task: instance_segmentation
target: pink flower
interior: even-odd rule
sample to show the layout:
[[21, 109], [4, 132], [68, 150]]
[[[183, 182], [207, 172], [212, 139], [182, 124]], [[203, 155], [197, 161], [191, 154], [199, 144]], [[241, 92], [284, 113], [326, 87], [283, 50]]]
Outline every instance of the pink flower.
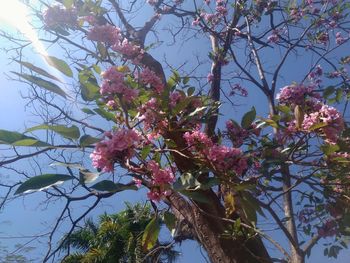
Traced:
[[66, 9], [65, 7], [57, 5], [53, 5], [55, 6], [50, 7], [44, 12], [43, 17], [45, 25], [50, 28], [50, 27], [63, 26], [77, 26], [77, 13], [75, 9]]
[[151, 191], [147, 194], [149, 199], [159, 202], [161, 199], [167, 196], [171, 193], [170, 189], [170, 185], [175, 181], [175, 177], [170, 167], [163, 169], [160, 168], [159, 164], [152, 160], [147, 163], [147, 168], [150, 172], [151, 178], [151, 185], [152, 183]]
[[121, 37], [120, 33], [120, 29], [114, 26], [107, 24], [105, 25], [97, 25], [91, 28], [87, 35], [87, 39], [95, 41], [104, 42], [107, 44], [112, 45], [120, 41]]
[[157, 4], [158, 0], [147, 0], [147, 3], [152, 6], [155, 6]]
[[198, 17], [193, 21], [192, 22], [192, 26], [198, 26], [200, 23], [200, 18]]
[[170, 98], [170, 107], [172, 107], [172, 108], [176, 106], [181, 100], [182, 98], [183, 100], [183, 94], [179, 93], [181, 92], [174, 91], [176, 92], [171, 93]]
[[138, 119], [141, 121], [143, 121], [145, 131], [146, 130], [151, 129], [159, 120], [158, 107], [157, 102], [155, 98], [153, 98], [151, 99], [139, 108], [139, 112], [140, 114]]
[[137, 131], [130, 129], [123, 129], [118, 131], [112, 132], [107, 132], [105, 135], [106, 139], [101, 142], [97, 143], [93, 152], [90, 156], [93, 166], [106, 172], [112, 172], [114, 169], [114, 162], [123, 162], [127, 159], [130, 159], [134, 154], [134, 150], [139, 145], [141, 138]]
[[213, 143], [209, 137], [204, 133], [199, 130], [196, 130], [191, 132], [186, 132], [183, 136], [187, 144], [190, 148], [190, 150], [197, 151], [202, 148], [209, 149], [207, 148], [213, 146]]
[[184, 138], [190, 150], [194, 155], [198, 155], [201, 159], [208, 160], [214, 167], [217, 171], [226, 173], [232, 171], [239, 175], [240, 175], [246, 170], [248, 166], [247, 161], [243, 154], [241, 150], [237, 148], [233, 148], [221, 145], [214, 144], [208, 136], [204, 133], [198, 130], [191, 132], [187, 132], [184, 134]]
[[228, 131], [228, 134], [235, 147], [240, 147], [243, 143], [244, 139], [245, 139], [249, 136], [249, 132], [245, 129], [241, 128], [240, 126], [236, 124], [232, 121], [227, 121], [226, 123], [226, 127]]
[[171, 169], [171, 168], [168, 167], [164, 169], [159, 168], [159, 164], [152, 160], [147, 163], [147, 169], [151, 172], [152, 182], [153, 185], [157, 185], [170, 184], [174, 182], [175, 181], [175, 177]]
[[283, 87], [277, 95], [276, 98], [280, 103], [285, 104], [291, 104], [300, 105], [304, 103], [306, 98], [306, 96], [312, 97], [316, 97], [318, 96], [313, 93], [313, 87], [311, 86], [307, 86], [295, 84]]
[[133, 59], [135, 63], [137, 63], [142, 59], [144, 52], [144, 50], [140, 48], [140, 46], [134, 44], [129, 42], [128, 39], [124, 38], [124, 40], [116, 42], [112, 47], [113, 50], [120, 53], [125, 57], [129, 59]]
[[305, 116], [302, 124], [302, 128], [307, 131], [314, 125], [321, 123], [325, 123], [325, 126], [320, 128], [326, 138], [326, 142], [333, 144], [337, 143], [339, 137], [344, 128], [344, 121], [341, 114], [338, 110], [333, 107], [327, 105], [323, 105], [319, 111], [313, 112]]
[[342, 38], [341, 32], [337, 32], [336, 35], [336, 44], [339, 45], [343, 44], [346, 40], [343, 36]]
[[329, 37], [328, 32], [321, 32], [321, 34], [320, 32], [316, 38], [316, 42], [324, 45], [328, 45], [327, 44], [329, 41]]
[[153, 71], [148, 68], [145, 68], [141, 73], [139, 77], [140, 81], [145, 85], [149, 85], [153, 88], [154, 88], [157, 93], [159, 94], [163, 91], [164, 87], [164, 86], [161, 80]]
[[171, 191], [167, 189], [163, 189], [158, 187], [153, 187], [150, 192], [147, 193], [148, 198], [151, 200], [155, 202], [159, 202], [164, 198], [170, 195], [171, 193]]
[[248, 95], [248, 91], [243, 87], [239, 84], [233, 84], [235, 85], [231, 86], [231, 90], [229, 94], [229, 96], [233, 96], [237, 94], [238, 91], [239, 94], [238, 95], [245, 97], [249, 96]]
[[211, 83], [214, 79], [214, 75], [212, 73], [208, 73], [207, 78], [208, 83]]
[[135, 89], [133, 89], [127, 86], [124, 81], [125, 77], [125, 72], [120, 72], [116, 66], [112, 66], [106, 71], [101, 73], [103, 80], [100, 91], [101, 95], [109, 97], [111, 96], [118, 95], [118, 97], [122, 99], [126, 102], [132, 102], [138, 95], [139, 91]]
[[207, 158], [211, 161], [216, 169], [221, 172], [230, 172], [231, 170], [238, 175], [242, 175], [242, 174], [248, 167], [247, 160], [243, 156], [243, 154], [241, 150], [237, 148], [233, 148], [222, 145], [213, 145], [209, 150]]
[[321, 228], [318, 229], [318, 233], [321, 237], [325, 238], [326, 237], [331, 237], [337, 234], [337, 225], [335, 221], [333, 220], [327, 220], [326, 223], [323, 224]]
[[142, 186], [142, 180], [138, 179], [134, 177], [133, 176], [133, 180], [136, 186], [139, 188]]

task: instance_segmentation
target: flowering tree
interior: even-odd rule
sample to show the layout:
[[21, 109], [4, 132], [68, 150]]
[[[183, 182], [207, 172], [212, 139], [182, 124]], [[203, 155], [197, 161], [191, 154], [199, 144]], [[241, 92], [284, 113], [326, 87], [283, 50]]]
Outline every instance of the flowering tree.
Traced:
[[[60, 57], [46, 56], [47, 62], [65, 75], [64, 81], [21, 57], [15, 59], [21, 66], [21, 72], [15, 75], [32, 86], [29, 96], [31, 105], [44, 122], [21, 133], [1, 130], [0, 141], [15, 153], [0, 161], [2, 168], [14, 167], [21, 159], [47, 157], [46, 165], [54, 163], [56, 170], [66, 169], [65, 173], [24, 173], [28, 178], [19, 185], [7, 185], [7, 196], [39, 190], [45, 191], [49, 198], [61, 197], [67, 202], [49, 238], [53, 241], [60, 223], [68, 217], [72, 224], [71, 231], [102, 200], [125, 190], [147, 189], [147, 196], [158, 214], [145, 231], [143, 241], [145, 247], [151, 248], [158, 237], [160, 219], [173, 231], [175, 240], [195, 239], [203, 246], [212, 262], [303, 262], [320, 239], [327, 238], [332, 241], [324, 249], [325, 256], [336, 257], [341, 248], [345, 248], [350, 224], [349, 196], [350, 130], [347, 126], [347, 107], [350, 96], [348, 68], [350, 57], [345, 52], [349, 37], [348, 2], [334, 0], [276, 1], [272, 0], [200, 1], [193, 2], [154, 0], [123, 3], [113, 0], [98, 1], [64, 0], [43, 2], [36, 14], [42, 21], [41, 33], [46, 42], [59, 46], [65, 55]], [[97, 200], [81, 216], [72, 219], [70, 204], [89, 198]], [[254, 95], [260, 97], [260, 103], [238, 118], [231, 113], [237, 101], [249, 104]], [[51, 245], [44, 259], [44, 263], [54, 258], [59, 248]], [[271, 236], [263, 225], [267, 221], [279, 230], [278, 236]], [[162, 58], [182, 46], [186, 47], [179, 52], [174, 62]], [[280, 252], [272, 256], [265, 246], [269, 242]], [[22, 51], [26, 45], [7, 35]], [[209, 53], [208, 59], [195, 55], [202, 51]], [[69, 92], [62, 87], [69, 82], [73, 83]], [[42, 135], [38, 130], [46, 130], [46, 140]], [[18, 150], [30, 146], [28, 151]]]

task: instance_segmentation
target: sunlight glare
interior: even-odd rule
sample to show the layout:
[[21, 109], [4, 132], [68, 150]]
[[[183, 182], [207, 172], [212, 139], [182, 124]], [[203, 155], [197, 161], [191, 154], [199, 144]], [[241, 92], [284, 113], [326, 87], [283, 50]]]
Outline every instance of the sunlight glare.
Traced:
[[25, 35], [26, 38], [31, 41], [35, 49], [43, 56], [47, 56], [48, 54], [44, 46], [39, 40], [36, 32], [31, 25], [28, 20], [29, 13], [26, 5], [17, 0], [6, 1], [0, 10], [0, 22], [4, 23], [11, 26], [15, 28]]
[[30, 13], [26, 5], [18, 0], [0, 0], [0, 3], [5, 2], [0, 10], [0, 27], [5, 26], [7, 30], [9, 25], [10, 26], [16, 29], [24, 35], [32, 44], [34, 48], [38, 53], [41, 57], [44, 63], [48, 67], [49, 72], [57, 76], [58, 74], [58, 79], [63, 83], [63, 79], [61, 74], [57, 72], [53, 71], [48, 62], [49, 58], [49, 55], [45, 47], [39, 39], [36, 31], [31, 24], [29, 20]]

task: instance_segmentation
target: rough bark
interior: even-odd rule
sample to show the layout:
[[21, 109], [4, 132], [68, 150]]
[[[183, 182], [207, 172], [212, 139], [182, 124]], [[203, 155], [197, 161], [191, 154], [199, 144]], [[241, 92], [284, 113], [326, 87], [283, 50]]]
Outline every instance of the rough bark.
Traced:
[[194, 234], [196, 239], [205, 249], [211, 262], [216, 263], [256, 263], [271, 262], [270, 258], [262, 241], [257, 236], [248, 240], [247, 237], [242, 237], [234, 239], [230, 238], [224, 238], [222, 235], [227, 225], [219, 218], [215, 218], [215, 215], [209, 216], [202, 212], [200, 208], [195, 204], [189, 202], [177, 193], [173, 193], [168, 198], [175, 215], [178, 218], [185, 219], [188, 223]]

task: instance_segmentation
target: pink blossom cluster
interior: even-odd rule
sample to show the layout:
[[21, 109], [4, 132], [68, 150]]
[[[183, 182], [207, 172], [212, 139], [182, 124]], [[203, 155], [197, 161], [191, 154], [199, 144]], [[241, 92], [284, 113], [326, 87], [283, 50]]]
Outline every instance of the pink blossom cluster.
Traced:
[[132, 59], [137, 65], [142, 58], [144, 53], [144, 50], [140, 48], [140, 46], [134, 44], [128, 41], [129, 40], [125, 38], [121, 41], [117, 41], [112, 47], [113, 50], [118, 52], [120, 53], [127, 58]]
[[287, 86], [283, 87], [277, 95], [276, 98], [281, 104], [292, 105], [290, 104], [297, 105], [303, 105], [307, 96], [311, 97], [315, 97], [316, 95], [313, 91], [313, 87], [311, 86], [305, 86], [301, 84], [294, 84]]
[[147, 3], [152, 6], [155, 6], [157, 4], [158, 0], [147, 0]]
[[109, 45], [112, 45], [119, 41], [120, 41], [121, 37], [120, 30], [119, 28], [112, 25], [107, 24], [105, 25], [97, 25], [91, 28], [87, 34], [87, 38], [90, 40], [96, 41], [103, 42]]
[[347, 73], [347, 69], [345, 68], [341, 68], [341, 69], [331, 72], [328, 74], [328, 78], [335, 78], [342, 77], [346, 77]]
[[147, 163], [147, 169], [151, 172], [152, 180], [153, 185], [157, 185], [170, 184], [174, 182], [175, 181], [175, 177], [170, 167], [166, 167], [165, 169], [161, 169], [159, 165], [159, 164], [152, 160]]
[[340, 112], [335, 108], [328, 105], [322, 105], [319, 111], [313, 112], [305, 116], [302, 124], [302, 128], [307, 131], [313, 126], [321, 123], [327, 125], [320, 128], [325, 136], [327, 142], [331, 144], [336, 144], [339, 137], [344, 128], [344, 121]]
[[280, 38], [278, 30], [273, 30], [271, 35], [268, 36], [267, 41], [269, 43], [278, 43], [280, 40]]
[[[227, 2], [226, 0], [216, 0], [215, 3], [215, 13], [208, 13], [203, 11], [199, 14], [201, 15], [195, 19], [192, 23], [193, 26], [196, 26], [200, 24], [201, 19], [202, 19], [207, 23], [214, 27], [220, 23], [224, 17], [228, 15]], [[207, 0], [209, 1], [205, 1], [206, 4], [209, 5], [211, 1]]]
[[148, 85], [154, 89], [159, 94], [163, 91], [164, 87], [162, 80], [157, 76], [155, 72], [154, 72], [148, 68], [144, 68], [139, 77], [141, 83], [147, 86]]
[[112, 172], [114, 169], [114, 162], [121, 162], [132, 157], [134, 153], [135, 149], [140, 144], [141, 137], [137, 131], [132, 129], [122, 129], [120, 130], [111, 132], [107, 132], [105, 135], [106, 139], [96, 144], [94, 151], [91, 153], [90, 157], [92, 160], [92, 164], [93, 166], [106, 172]]
[[170, 93], [170, 102], [169, 104], [171, 108], [174, 108], [183, 98], [184, 100], [184, 95], [181, 93], [177, 91]]
[[331, 160], [334, 159], [348, 159], [350, 162], [350, 153], [346, 152], [335, 152], [337, 153], [333, 153], [330, 158]]
[[170, 167], [163, 169], [160, 168], [159, 164], [152, 160], [147, 163], [147, 169], [150, 171], [151, 175], [151, 190], [147, 195], [150, 200], [158, 202], [163, 198], [167, 196], [171, 193], [170, 189], [170, 185], [175, 181], [175, 177]]
[[327, 45], [329, 41], [329, 36], [328, 32], [323, 32], [319, 33], [316, 37], [316, 42], [320, 44]]
[[231, 90], [230, 91], [229, 96], [233, 96], [237, 94], [243, 97], [247, 97], [248, 96], [248, 92], [246, 88], [243, 87], [239, 84], [233, 84], [235, 85], [231, 86]]
[[336, 38], [335, 40], [337, 45], [340, 45], [344, 43], [347, 39], [343, 37], [341, 32], [337, 32], [336, 34]]
[[207, 78], [207, 82], [210, 83], [214, 80], [214, 75], [210, 72], [209, 74], [208, 72]]
[[107, 96], [107, 100], [114, 100], [114, 96], [116, 95], [120, 98], [124, 100], [126, 102], [130, 102], [134, 100], [138, 95], [138, 90], [129, 87], [125, 84], [124, 80], [126, 76], [125, 77], [125, 72], [122, 72], [118, 71], [118, 67], [114, 66], [112, 66], [106, 71], [101, 74], [103, 78], [103, 80], [100, 91], [101, 95], [106, 96]]
[[305, 10], [301, 9], [297, 7], [293, 7], [295, 8], [291, 8], [290, 11], [289, 15], [290, 17], [293, 21], [293, 22], [297, 22], [302, 19], [302, 18], [305, 14]]
[[319, 84], [321, 81], [320, 77], [321, 78], [323, 74], [323, 70], [321, 66], [319, 65], [317, 65], [313, 71], [309, 73], [308, 77], [310, 81], [316, 84]]
[[139, 108], [139, 114], [140, 112], [139, 119], [141, 121], [143, 121], [144, 126], [145, 130], [151, 129], [152, 126], [159, 121], [158, 114], [158, 105], [156, 99], [157, 98], [151, 98], [151, 99]]
[[305, 208], [301, 210], [298, 215], [298, 218], [300, 222], [306, 224], [310, 222], [312, 218], [315, 214], [315, 210], [310, 208]]
[[128, 59], [132, 59], [134, 63], [138, 64], [142, 58], [144, 53], [144, 50], [140, 48], [141, 47], [130, 42], [122, 36], [120, 28], [110, 25], [99, 25], [92, 27], [88, 34], [88, 39], [95, 41], [99, 41], [104, 42], [112, 46], [112, 49], [117, 52], [121, 53], [124, 57]]
[[237, 148], [228, 147], [223, 145], [214, 144], [210, 138], [204, 133], [199, 130], [196, 130], [191, 132], [186, 132], [183, 136], [190, 150], [193, 154], [197, 155], [201, 158], [206, 160], [211, 163], [216, 170], [220, 172], [225, 172], [234, 171], [237, 175], [241, 175], [248, 167], [247, 159], [243, 156], [243, 152]]
[[75, 9], [67, 9], [64, 7], [59, 5], [55, 5], [50, 7], [44, 12], [43, 17], [45, 25], [50, 28], [51, 27], [60, 26], [76, 26], [77, 24], [77, 13]]
[[244, 129], [237, 124], [232, 121], [227, 121], [226, 124], [227, 131], [230, 138], [233, 143], [233, 146], [238, 147], [240, 147], [243, 143], [244, 139], [245, 139], [249, 136], [249, 132], [245, 129]]
[[228, 12], [226, 6], [226, 1], [224, 0], [216, 0], [216, 7], [215, 9], [217, 13], [221, 16], [226, 16]]
[[199, 130], [195, 130], [191, 132], [186, 132], [183, 137], [184, 137], [185, 140], [191, 151], [201, 151], [205, 149], [207, 149], [206, 150], [214, 145], [211, 139], [204, 133]]
[[237, 148], [228, 147], [223, 145], [216, 145], [216, 144], [209, 148], [207, 158], [214, 165], [215, 169], [221, 172], [227, 172], [231, 170], [235, 172], [238, 175], [242, 175], [245, 170], [247, 170], [248, 166], [247, 159], [243, 157], [243, 154], [241, 150]]
[[318, 235], [319, 235], [324, 238], [327, 237], [331, 237], [336, 235], [338, 231], [336, 222], [333, 220], [327, 220], [318, 230]]
[[140, 122], [141, 120], [144, 126], [144, 130], [147, 130], [152, 129], [153, 131], [151, 135], [151, 137], [158, 136], [160, 132], [166, 128], [168, 124], [167, 120], [161, 115], [165, 112], [162, 112], [159, 108], [159, 106], [157, 101], [156, 98], [152, 98], [140, 107], [138, 109], [139, 113], [139, 117], [138, 118]]

